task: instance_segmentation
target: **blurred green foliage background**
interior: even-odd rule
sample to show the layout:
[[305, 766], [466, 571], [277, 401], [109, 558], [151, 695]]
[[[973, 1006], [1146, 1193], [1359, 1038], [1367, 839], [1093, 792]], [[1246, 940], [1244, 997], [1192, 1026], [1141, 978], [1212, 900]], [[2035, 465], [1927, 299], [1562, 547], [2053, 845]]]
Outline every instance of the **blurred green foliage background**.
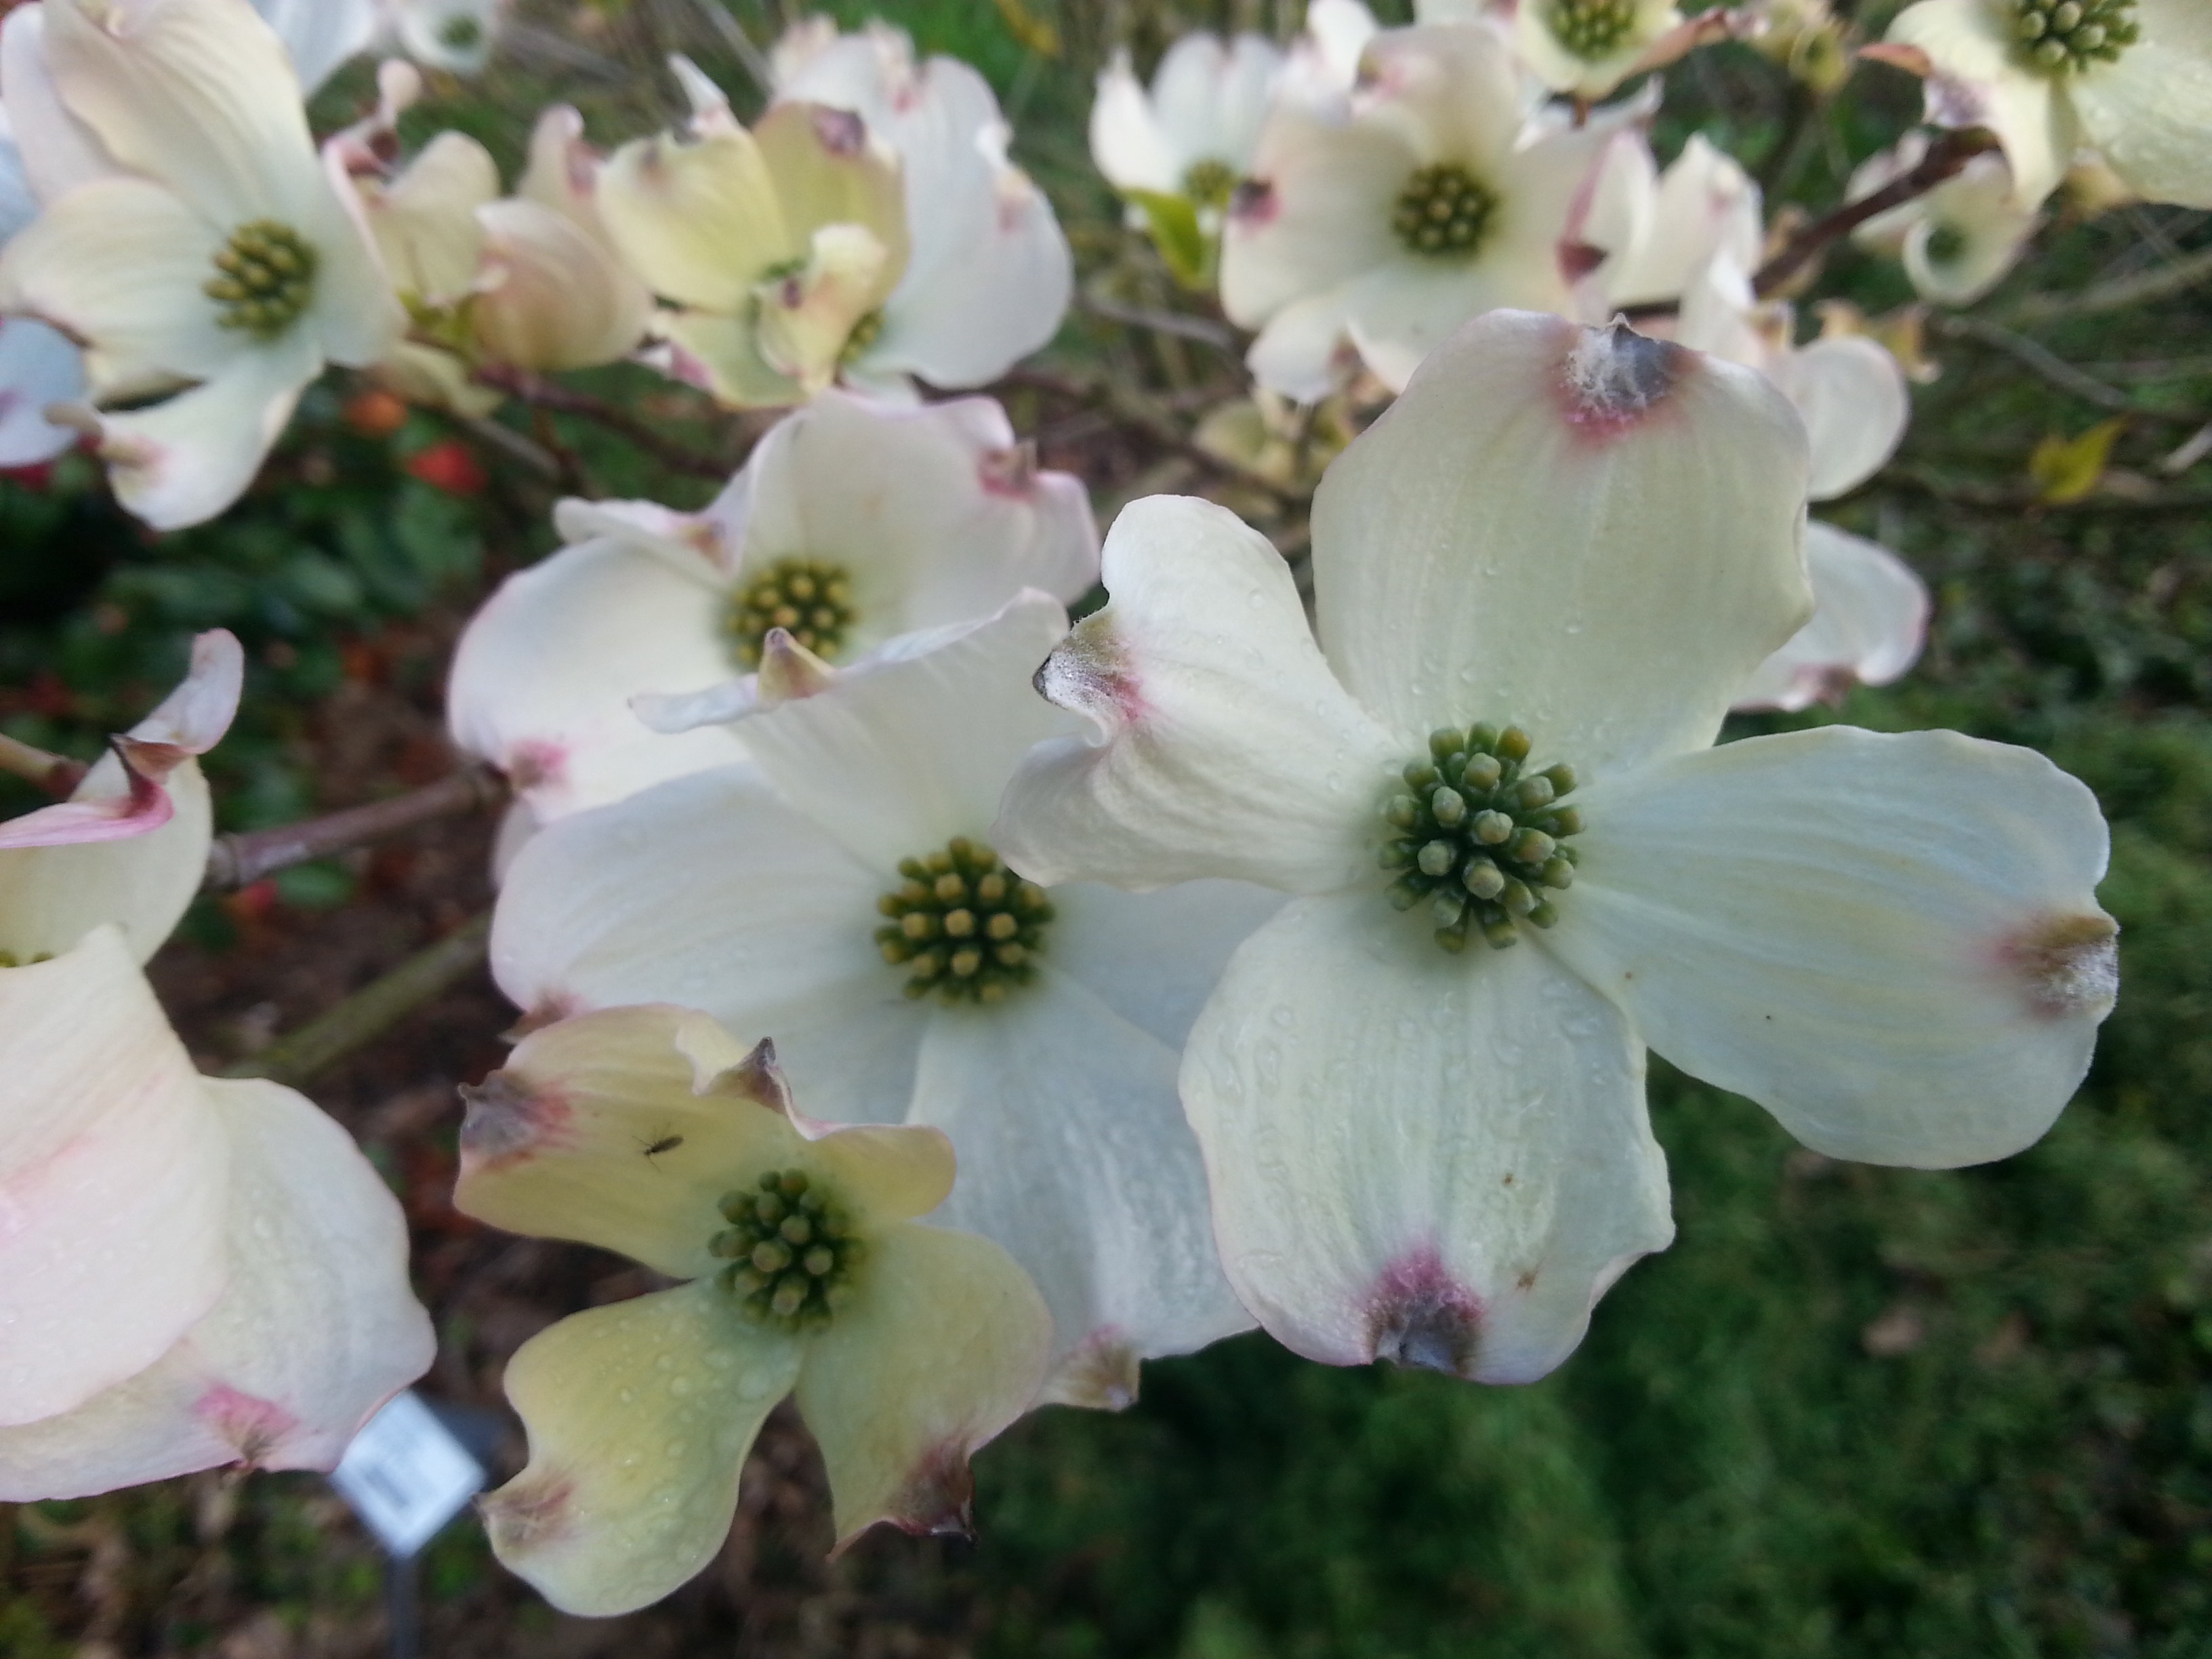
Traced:
[[[997, 1659], [1566, 1659], [2212, 1655], [2212, 531], [2205, 466], [2167, 479], [2154, 462], [2212, 413], [2212, 303], [2202, 289], [2103, 313], [2044, 304], [2212, 244], [2205, 215], [2128, 210], [2050, 229], [2041, 254], [1980, 307], [2120, 393], [2130, 410], [2107, 489], [2069, 508], [2030, 506], [2028, 453], [2111, 414], [1981, 340], [1931, 332], [1937, 362], [1898, 465], [1825, 515], [1897, 548], [1937, 591], [1929, 657], [1903, 686], [1751, 731], [1838, 718], [1891, 730], [1939, 724], [2043, 748], [2095, 788], [2115, 826], [2106, 904], [2123, 923], [2124, 990], [2087, 1088], [2043, 1144], [2002, 1165], [1936, 1175], [1836, 1164], [1797, 1148], [1754, 1107], [1660, 1071], [1653, 1111], [1673, 1169], [1680, 1241], [1608, 1295], [1580, 1352], [1551, 1380], [1519, 1390], [1304, 1364], [1255, 1336], [1148, 1370], [1142, 1402], [1119, 1417], [1046, 1410], [981, 1457], [975, 1547], [873, 1540], [837, 1583], [871, 1584], [921, 1645], [830, 1645], [725, 1625], [655, 1651], [972, 1651]], [[155, 541], [117, 514], [80, 459], [40, 487], [0, 483], [0, 726], [84, 754], [170, 682], [191, 630], [221, 623], [245, 637], [254, 665], [246, 715], [212, 765], [233, 826], [281, 822], [313, 806], [312, 710], [345, 680], [348, 649], [392, 626], [462, 615], [496, 574], [547, 550], [549, 485], [486, 453], [487, 487], [459, 495], [409, 471], [409, 459], [452, 435], [428, 415], [386, 437], [352, 430], [338, 386], [313, 393], [264, 487], [217, 525]], [[1296, 6], [1091, 0], [903, 0], [826, 8], [850, 23], [877, 11], [990, 76], [1089, 272], [1143, 267], [1083, 146], [1091, 74], [1117, 41], [1148, 58], [1185, 26], [1292, 27]], [[1658, 132], [1662, 155], [1701, 130], [1816, 210], [1834, 201], [1850, 166], [1911, 121], [1917, 94], [1901, 75], [1863, 66], [1832, 109], [1809, 109], [1771, 64], [1726, 46], [1678, 72]], [[229, 1571], [297, 1638], [315, 1607], [374, 1617], [378, 1578], [362, 1550], [335, 1553], [316, 1482], [289, 1476], [253, 1483]], [[535, 60], [499, 65], [478, 88], [443, 85], [409, 131], [464, 125], [514, 166], [529, 114], [553, 95], [580, 102], [607, 143], [670, 117], [672, 88]], [[0, 1513], [0, 1652], [28, 1659], [77, 1651], [73, 1617], [38, 1575], [86, 1505]], [[189, 1571], [198, 1498], [173, 1486], [134, 1496], [118, 1511], [149, 1585]], [[706, 486], [665, 477], [590, 430], [554, 423], [605, 490], [696, 502]], [[1058, 361], [1149, 373], [1151, 343], [1079, 313], [1055, 349]], [[432, 1554], [431, 1605], [480, 1596], [497, 1572], [467, 1522]], [[1895, 270], [1842, 248], [1817, 290], [1879, 313], [1910, 298]], [[453, 1651], [585, 1652], [520, 1594], [504, 1637], [478, 1632]], [[528, 6], [536, 26], [621, 28], [690, 0]], [[287, 877], [293, 905], [342, 906], [354, 878], [330, 865]], [[160, 1651], [216, 1651], [222, 1632], [155, 1620]], [[650, 376], [616, 370], [588, 380], [618, 400], [660, 396]], [[783, 15], [745, 0], [731, 13], [765, 43]], [[741, 67], [697, 46], [719, 80], [744, 90]], [[360, 73], [328, 94], [341, 115], [363, 95]], [[198, 937], [220, 945], [228, 924], [210, 908]]]

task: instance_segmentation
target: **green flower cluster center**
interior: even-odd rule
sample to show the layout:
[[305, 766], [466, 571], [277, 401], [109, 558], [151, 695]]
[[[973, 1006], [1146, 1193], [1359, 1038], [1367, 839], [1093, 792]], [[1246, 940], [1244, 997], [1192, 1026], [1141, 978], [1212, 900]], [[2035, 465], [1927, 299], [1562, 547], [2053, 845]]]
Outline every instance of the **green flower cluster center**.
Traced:
[[1586, 60], [1599, 60], [1618, 50], [1636, 28], [1638, 7], [1635, 0], [1551, 0], [1547, 18], [1553, 33], [1567, 52]]
[[2096, 63], [2112, 63], [2140, 38], [2140, 26], [2131, 16], [2136, 0], [2014, 0], [2015, 16], [2014, 32], [2028, 65], [2051, 76], [2083, 71]]
[[1946, 222], [1932, 226], [1925, 243], [1925, 255], [1931, 264], [1941, 265], [1956, 262], [1968, 252], [1971, 245], [1968, 234], [1958, 226]]
[[1498, 950], [1516, 943], [1521, 922], [1549, 928], [1558, 918], [1548, 895], [1571, 886], [1578, 855], [1568, 841], [1583, 827], [1578, 810], [1559, 803], [1577, 787], [1572, 767], [1559, 763], [1535, 772], [1525, 767], [1531, 741], [1522, 729], [1480, 725], [1432, 732], [1428, 757], [1407, 763], [1401, 773], [1407, 791], [1388, 798], [1381, 811], [1391, 835], [1379, 853], [1383, 868], [1400, 872], [1388, 891], [1394, 907], [1406, 911], [1426, 902], [1437, 945], [1456, 954], [1476, 935]]
[[240, 226], [213, 260], [217, 274], [204, 283], [202, 291], [220, 307], [219, 325], [267, 341], [284, 332], [307, 308], [313, 297], [319, 259], [315, 248], [289, 226], [273, 220], [257, 220]]
[[901, 862], [902, 885], [878, 898], [878, 910], [890, 921], [874, 933], [887, 963], [908, 969], [905, 995], [915, 1000], [935, 993], [944, 1002], [990, 1005], [1002, 1001], [1012, 989], [1031, 983], [1054, 909], [1042, 887], [1015, 875], [988, 847], [957, 836], [943, 851]]
[[1481, 244], [1497, 208], [1496, 194], [1457, 163], [1437, 163], [1417, 168], [1400, 192], [1393, 211], [1392, 227], [1402, 243], [1414, 253], [1442, 258], [1470, 257]]
[[728, 1226], [709, 1242], [711, 1253], [731, 1262], [718, 1277], [749, 1319], [794, 1330], [824, 1326], [854, 1293], [854, 1274], [865, 1261], [865, 1245], [853, 1235], [851, 1218], [801, 1170], [763, 1173], [756, 1190], [731, 1192], [717, 1206]]
[[854, 322], [840, 352], [839, 362], [841, 367], [849, 366], [867, 352], [881, 337], [885, 324], [883, 311], [878, 307], [865, 313]]
[[762, 659], [767, 633], [781, 627], [808, 650], [825, 658], [836, 655], [855, 617], [849, 577], [843, 567], [825, 562], [794, 557], [778, 560], [763, 571], [747, 579], [730, 599], [724, 628], [740, 666], [756, 669]]
[[1185, 172], [1182, 180], [1182, 194], [1198, 206], [1218, 209], [1225, 207], [1238, 180], [1237, 171], [1218, 159], [1204, 158], [1194, 162]]

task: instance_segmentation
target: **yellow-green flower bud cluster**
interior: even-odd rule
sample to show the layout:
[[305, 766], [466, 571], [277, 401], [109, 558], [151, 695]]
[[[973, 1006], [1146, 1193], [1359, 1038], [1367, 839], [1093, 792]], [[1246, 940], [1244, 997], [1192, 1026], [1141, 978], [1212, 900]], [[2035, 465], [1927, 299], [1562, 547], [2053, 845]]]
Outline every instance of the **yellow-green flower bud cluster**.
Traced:
[[1407, 911], [1425, 902], [1437, 945], [1457, 953], [1475, 936], [1500, 950], [1516, 943], [1521, 922], [1549, 928], [1558, 919], [1550, 896], [1571, 886], [1578, 855], [1568, 841], [1583, 828], [1579, 811], [1560, 801], [1577, 786], [1572, 768], [1561, 763], [1534, 772], [1526, 767], [1531, 740], [1519, 727], [1480, 725], [1432, 732], [1428, 757], [1407, 763], [1401, 773], [1406, 789], [1385, 800], [1382, 814], [1391, 835], [1380, 851], [1381, 866], [1398, 873], [1388, 892], [1394, 907]]
[[917, 999], [935, 993], [943, 1001], [994, 1004], [1033, 979], [1054, 909], [1042, 888], [1012, 873], [990, 848], [957, 836], [942, 851], [900, 863], [901, 886], [878, 898], [878, 910], [890, 921], [874, 933], [887, 963], [909, 969], [905, 995]]
[[802, 1170], [763, 1173], [756, 1190], [731, 1192], [717, 1206], [729, 1226], [714, 1237], [708, 1249], [732, 1264], [720, 1271], [719, 1280], [749, 1319], [794, 1330], [823, 1326], [854, 1295], [854, 1273], [863, 1265], [866, 1247], [852, 1235], [851, 1220]]
[[264, 341], [275, 338], [298, 319], [313, 301], [319, 260], [315, 248], [287, 224], [270, 220], [257, 220], [240, 226], [213, 260], [217, 274], [204, 283], [203, 292], [219, 307], [221, 327], [245, 331]]
[[2131, 16], [2136, 0], [2015, 0], [2014, 33], [2029, 65], [2053, 76], [2085, 70], [2096, 63], [2112, 63], [2140, 38], [2140, 26]]
[[1203, 158], [1192, 163], [1186, 170], [1182, 181], [1182, 195], [1199, 207], [1225, 208], [1239, 179], [1237, 171], [1226, 163], [1214, 158]]
[[1637, 26], [1637, 0], [1550, 0], [1548, 20], [1553, 34], [1568, 52], [1589, 61], [1601, 59], [1619, 49]]
[[1417, 168], [1401, 189], [1393, 211], [1392, 226], [1401, 242], [1414, 253], [1440, 258], [1472, 258], [1484, 239], [1498, 206], [1496, 194], [1457, 163], [1437, 163]]
[[794, 556], [780, 560], [744, 582], [730, 600], [724, 627], [741, 666], [756, 669], [761, 662], [766, 636], [772, 629], [781, 628], [806, 649], [825, 658], [836, 654], [855, 617], [849, 575], [841, 565]]

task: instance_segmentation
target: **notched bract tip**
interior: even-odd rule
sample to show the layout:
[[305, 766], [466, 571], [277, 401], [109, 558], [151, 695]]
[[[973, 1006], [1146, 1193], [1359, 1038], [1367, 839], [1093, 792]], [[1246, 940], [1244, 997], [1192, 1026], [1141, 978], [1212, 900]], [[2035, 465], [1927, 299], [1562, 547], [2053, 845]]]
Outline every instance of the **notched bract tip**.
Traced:
[[568, 1115], [566, 1104], [538, 1091], [508, 1070], [494, 1071], [477, 1085], [462, 1085], [458, 1091], [466, 1108], [459, 1140], [463, 1164], [466, 1170], [498, 1169], [531, 1156]]
[[1571, 422], [1606, 429], [1619, 429], [1647, 417], [1684, 377], [1693, 358], [1684, 348], [1639, 334], [1621, 317], [1607, 326], [1582, 329], [1563, 366], [1563, 384]]
[[2118, 989], [2118, 923], [2100, 912], [2045, 917], [2006, 941], [2001, 952], [2003, 965], [2023, 993], [2030, 1011], [2041, 1018], [2057, 1019], [2088, 1014], [2100, 1020], [2113, 1007]]
[[1436, 1370], [1465, 1378], [1473, 1377], [1480, 1345], [1482, 1309], [1479, 1297], [1449, 1275], [1433, 1250], [1422, 1250], [1394, 1264], [1382, 1273], [1370, 1298], [1370, 1340], [1374, 1358], [1403, 1366]]

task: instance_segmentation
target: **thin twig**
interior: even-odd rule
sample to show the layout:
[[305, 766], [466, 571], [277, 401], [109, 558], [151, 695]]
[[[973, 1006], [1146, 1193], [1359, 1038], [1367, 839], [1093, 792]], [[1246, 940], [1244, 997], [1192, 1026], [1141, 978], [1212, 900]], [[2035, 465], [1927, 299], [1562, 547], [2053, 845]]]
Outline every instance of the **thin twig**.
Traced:
[[599, 398], [530, 373], [502, 366], [482, 365], [476, 369], [474, 379], [538, 408], [586, 418], [636, 445], [672, 471], [723, 481], [732, 470], [727, 463], [672, 441], [652, 425]]
[[224, 1069], [224, 1077], [264, 1079], [296, 1087], [305, 1085], [351, 1053], [384, 1034], [412, 1011], [441, 994], [484, 961], [492, 921], [489, 913], [477, 916], [332, 1006], [319, 1017], [251, 1057]]
[[488, 769], [472, 766], [428, 786], [399, 795], [313, 819], [263, 830], [217, 836], [210, 848], [203, 887], [215, 891], [241, 888], [277, 870], [379, 841], [436, 820], [487, 810], [506, 799], [505, 784]]
[[1847, 203], [1802, 228], [1756, 272], [1753, 286], [1757, 296], [1768, 299], [1784, 287], [1825, 249], [1870, 219], [1920, 197], [1960, 172], [1977, 155], [1994, 148], [1996, 140], [1981, 131], [1948, 131], [1937, 138], [1917, 164], [1868, 196]]
[[1287, 486], [1207, 449], [1188, 436], [1173, 416], [1143, 393], [1109, 379], [1084, 377], [1028, 368], [1016, 368], [997, 383], [1003, 387], [1026, 387], [1072, 401], [1103, 414], [1124, 428], [1134, 429], [1161, 447], [1199, 465], [1217, 476], [1265, 493], [1287, 508], [1302, 508], [1310, 498], [1310, 492]]
[[46, 751], [0, 732], [0, 771], [18, 776], [58, 799], [69, 796], [88, 769], [84, 763]]
[[1884, 469], [1869, 488], [1874, 490], [1902, 489], [1957, 507], [2011, 515], [2060, 514], [2135, 516], [2196, 515], [2212, 512], [2212, 492], [2196, 491], [2136, 495], [2101, 492], [2070, 501], [2048, 501], [2033, 491], [1954, 482], [1906, 465], [1893, 464]]
[[2212, 248], [2204, 248], [2171, 264], [2102, 283], [2073, 295], [2029, 295], [2006, 313], [2006, 322], [2034, 323], [2132, 309], [2170, 297], [2212, 279]]
[[561, 460], [532, 439], [496, 421], [483, 417], [462, 417], [459, 423], [475, 438], [508, 454], [557, 484], [565, 477]]
[[1942, 337], [1972, 340], [2005, 353], [2053, 386], [2100, 408], [2148, 422], [2163, 423], [2193, 429], [2204, 422], [2202, 412], [2172, 411], [2143, 408], [2125, 392], [2094, 378], [2037, 342], [1993, 322], [1968, 316], [1939, 316], [1931, 319], [1930, 329]]
[[769, 60], [720, 0], [696, 0], [696, 9], [737, 58], [763, 97], [772, 97], [775, 91], [774, 70]]
[[1235, 331], [1224, 325], [1200, 317], [1129, 304], [1087, 290], [1080, 295], [1080, 302], [1086, 310], [1109, 321], [1193, 341], [1234, 356], [1238, 342]]

